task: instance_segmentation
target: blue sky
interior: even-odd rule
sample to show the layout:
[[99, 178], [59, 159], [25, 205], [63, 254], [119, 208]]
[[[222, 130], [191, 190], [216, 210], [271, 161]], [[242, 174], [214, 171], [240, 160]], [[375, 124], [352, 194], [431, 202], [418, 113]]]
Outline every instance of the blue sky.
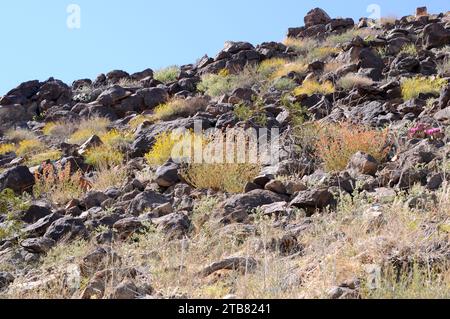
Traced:
[[[416, 7], [426, 5], [432, 13], [450, 10], [443, 0], [412, 0], [404, 1], [382, 0], [254, 0], [177, 0], [165, 1], [143, 0], [39, 0], [0, 0], [0, 38], [1, 42], [0, 67], [0, 96], [22, 82], [33, 79], [44, 80], [52, 76], [68, 83], [80, 78], [94, 78], [99, 74], [115, 69], [122, 69], [131, 73], [150, 67], [154, 69], [169, 65], [192, 63], [205, 54], [213, 56], [221, 49], [225, 40], [244, 40], [256, 44], [266, 41], [281, 41], [284, 37], [288, 27], [301, 26], [306, 12], [315, 7], [323, 7], [333, 18], [338, 16], [358, 18], [369, 15], [366, 8], [373, 3], [379, 4], [383, 16], [392, 15], [401, 16], [413, 13]], [[81, 29], [69, 29], [66, 22], [69, 15], [66, 11], [69, 4], [77, 4], [81, 9]]]

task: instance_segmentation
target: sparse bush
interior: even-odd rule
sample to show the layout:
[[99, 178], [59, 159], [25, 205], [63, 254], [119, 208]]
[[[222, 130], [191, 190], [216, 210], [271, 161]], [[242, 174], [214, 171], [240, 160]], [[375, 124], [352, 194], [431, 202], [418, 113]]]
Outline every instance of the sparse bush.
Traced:
[[80, 198], [86, 190], [90, 188], [89, 182], [84, 179], [80, 171], [78, 171], [71, 175], [71, 166], [68, 162], [63, 169], [60, 165], [56, 166], [49, 164], [43, 165], [42, 174], [35, 172], [35, 184], [33, 188], [34, 197], [39, 198], [43, 197], [47, 198], [57, 205], [63, 205], [73, 199]]
[[137, 115], [128, 122], [128, 125], [134, 130], [135, 130], [143, 123], [148, 121], [149, 122], [153, 122], [155, 118], [149, 115]]
[[438, 66], [439, 74], [443, 76], [450, 76], [450, 57], [446, 57], [441, 63], [438, 63]]
[[335, 88], [331, 82], [327, 81], [323, 83], [322, 84], [314, 80], [305, 80], [302, 85], [294, 90], [294, 94], [297, 96], [301, 95], [305, 95], [304, 94], [309, 96], [315, 94], [321, 94], [325, 95], [330, 94], [335, 92]]
[[324, 41], [323, 46], [334, 47], [338, 45], [352, 41], [355, 37], [359, 36], [363, 39], [373, 37], [381, 33], [380, 31], [375, 29], [369, 28], [365, 28], [361, 29], [351, 29], [341, 34], [333, 35], [330, 36]]
[[382, 162], [385, 158], [389, 150], [388, 143], [388, 130], [377, 130], [368, 128], [361, 126], [355, 126], [345, 123], [339, 124], [332, 124], [324, 126], [318, 132], [319, 136], [315, 147], [317, 154], [322, 160], [327, 171], [341, 171], [346, 167], [351, 157], [359, 151], [372, 155], [377, 161]]
[[143, 86], [141, 82], [137, 80], [127, 78], [123, 78], [119, 80], [118, 85], [124, 88], [140, 88]]
[[89, 138], [93, 135], [97, 135], [99, 136], [107, 132], [107, 128], [110, 123], [110, 120], [106, 118], [100, 117], [95, 116], [88, 119], [83, 120], [79, 123], [76, 131], [70, 136], [69, 142], [75, 144], [81, 144], [85, 142]]
[[198, 90], [204, 92], [213, 97], [220, 96], [224, 94], [229, 93], [233, 90], [234, 85], [233, 84], [234, 75], [228, 75], [224, 76], [219, 74], [207, 74], [202, 77], [202, 81], [198, 86]]
[[404, 100], [409, 100], [417, 97], [423, 93], [430, 93], [439, 94], [443, 86], [447, 85], [447, 80], [439, 77], [416, 77], [414, 78], [410, 78], [403, 80], [401, 84], [402, 94]]
[[92, 185], [92, 189], [102, 191], [104, 191], [112, 187], [118, 187], [122, 185], [126, 181], [127, 177], [127, 173], [126, 168], [122, 166], [112, 167], [113, 168], [105, 167], [98, 167], [94, 175]]
[[28, 209], [30, 205], [30, 200], [29, 195], [16, 196], [16, 194], [10, 189], [4, 189], [0, 194], [0, 215], [6, 215], [5, 222], [0, 228], [0, 240], [8, 238], [18, 233], [22, 227], [23, 223], [15, 218], [14, 213]]
[[167, 121], [175, 118], [182, 117], [187, 117], [195, 115], [196, 113], [204, 110], [208, 104], [208, 99], [201, 97], [192, 97], [194, 98], [180, 99], [175, 99], [165, 104], [158, 106], [155, 110], [154, 118], [158, 120]]
[[13, 144], [0, 144], [0, 155], [4, 155], [15, 151], [16, 150], [16, 146]]
[[297, 83], [293, 80], [289, 78], [278, 78], [280, 79], [276, 79], [273, 83], [273, 86], [276, 90], [281, 91], [291, 91], [295, 88], [297, 87]]
[[177, 66], [171, 66], [155, 71], [154, 75], [154, 79], [155, 79], [165, 84], [167, 84], [173, 82], [177, 80], [180, 74], [180, 68]]
[[338, 86], [343, 89], [348, 90], [352, 89], [356, 87], [361, 87], [373, 85], [374, 81], [366, 76], [354, 74], [349, 73], [340, 79], [337, 83]]
[[331, 72], [335, 72], [341, 68], [345, 65], [343, 62], [337, 61], [331, 61], [327, 63], [326, 63], [324, 68], [324, 72], [327, 73]]
[[314, 61], [317, 60], [323, 61], [327, 59], [327, 58], [336, 54], [340, 52], [340, 49], [332, 47], [322, 46], [320, 46], [313, 49], [307, 54], [305, 58], [305, 62], [309, 63]]
[[237, 105], [236, 105], [234, 109], [234, 115], [241, 121], [248, 121], [254, 115], [254, 111], [247, 105], [245, 103], [241, 103]]

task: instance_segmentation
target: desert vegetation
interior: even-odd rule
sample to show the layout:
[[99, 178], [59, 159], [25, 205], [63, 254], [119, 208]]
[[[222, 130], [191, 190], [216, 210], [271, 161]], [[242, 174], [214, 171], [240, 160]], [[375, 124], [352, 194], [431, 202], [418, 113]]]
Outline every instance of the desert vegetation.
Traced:
[[[429, 20], [413, 16], [372, 21], [330, 17], [318, 7], [307, 14], [304, 27], [290, 29], [284, 43], [266, 42], [255, 46], [246, 42], [228, 42], [215, 58], [204, 57], [193, 64], [133, 73], [117, 70], [101, 75], [95, 80], [78, 80], [71, 86], [54, 79], [27, 82], [0, 98], [0, 298], [134, 299], [151, 298], [315, 298], [319, 299], [450, 298], [449, 239], [449, 133], [448, 30], [443, 27], [449, 14], [431, 15]], [[7, 112], [11, 101], [19, 101], [12, 112]]]

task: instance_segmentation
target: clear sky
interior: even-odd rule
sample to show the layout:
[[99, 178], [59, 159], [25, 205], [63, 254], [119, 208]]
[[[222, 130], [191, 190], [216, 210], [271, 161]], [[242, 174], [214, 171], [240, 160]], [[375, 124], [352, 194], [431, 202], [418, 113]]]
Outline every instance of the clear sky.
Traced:
[[[131, 73], [150, 67], [156, 69], [167, 65], [192, 63], [205, 54], [213, 56], [223, 47], [223, 43], [228, 40], [242, 40], [256, 44], [266, 41], [281, 41], [289, 27], [301, 26], [306, 12], [315, 7], [322, 7], [333, 17], [352, 17], [356, 20], [364, 16], [368, 16], [367, 7], [374, 3], [379, 5], [383, 16], [401, 16], [414, 13], [416, 7], [427, 5], [430, 12], [442, 12], [450, 10], [447, 0], [409, 0], [405, 1], [383, 0], [173, 0], [167, 1], [143, 0], [0, 0], [0, 96], [22, 82], [34, 79], [45, 80], [51, 76], [69, 83], [78, 78], [94, 78], [99, 74], [115, 69], [122, 69]], [[81, 10], [79, 29], [70, 29], [67, 25], [67, 7], [71, 4], [77, 4]]]

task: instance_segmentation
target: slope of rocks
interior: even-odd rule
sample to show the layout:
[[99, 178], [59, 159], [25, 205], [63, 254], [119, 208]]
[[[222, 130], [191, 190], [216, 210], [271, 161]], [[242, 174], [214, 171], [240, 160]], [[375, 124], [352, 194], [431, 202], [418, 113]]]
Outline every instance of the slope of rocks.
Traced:
[[[304, 152], [289, 152], [278, 165], [268, 165], [237, 194], [208, 189], [198, 189], [181, 177], [181, 167], [170, 161], [157, 167], [149, 166], [143, 156], [153, 148], [159, 134], [183, 128], [192, 129], [198, 120], [204, 128], [259, 127], [255, 122], [238, 120], [234, 111], [241, 102], [253, 102], [255, 95], [262, 103], [267, 126], [279, 128], [288, 145], [293, 127], [291, 111], [283, 102], [286, 91], [270, 86], [267, 90], [257, 83], [211, 98], [197, 88], [206, 74], [239, 74], [247, 68], [271, 59], [296, 60], [303, 54], [287, 43], [266, 42], [255, 46], [246, 42], [228, 42], [215, 57], [204, 56], [194, 64], [180, 66], [176, 80], [163, 83], [155, 78], [155, 72], [149, 69], [133, 74], [117, 69], [94, 79], [80, 79], [69, 85], [55, 79], [22, 83], [0, 98], [0, 144], [11, 144], [8, 132], [11, 128], [31, 131], [50, 149], [60, 151], [60, 157], [30, 166], [25, 158], [12, 151], [0, 155], [0, 191], [11, 190], [8, 196], [28, 202], [25, 209], [8, 201], [0, 218], [0, 274], [0, 297], [131, 298], [222, 297], [268, 297], [297, 298], [308, 297], [359, 298], [368, 296], [366, 286], [377, 281], [380, 274], [391, 268], [407, 274], [413, 264], [435, 266], [448, 275], [449, 248], [448, 181], [448, 121], [450, 117], [450, 68], [443, 67], [450, 59], [450, 14], [418, 14], [379, 24], [369, 19], [331, 18], [323, 9], [315, 8], [304, 19], [304, 26], [288, 29], [289, 39], [322, 41], [344, 34], [356, 33], [342, 43], [336, 43], [332, 54], [308, 62], [306, 73], [291, 72], [283, 76], [299, 86], [311, 79], [335, 84], [336, 91], [331, 94], [290, 95], [290, 103], [299, 103], [306, 109], [310, 122], [321, 124], [347, 122], [377, 129], [390, 128], [390, 151], [383, 162], [364, 152], [355, 153], [344, 170], [328, 173], [318, 158]], [[45, 124], [53, 122], [76, 122], [99, 117], [109, 119], [107, 130], [132, 130], [131, 140], [123, 147], [124, 159], [116, 174], [124, 174], [122, 183], [105, 189], [90, 188], [97, 169], [86, 163], [83, 153], [104, 142], [96, 135], [76, 145], [44, 134]], [[36, 179], [50, 165], [78, 173], [82, 192], [70, 201], [54, 202], [32, 190]], [[204, 96], [205, 105], [199, 112], [156, 122], [144, 121], [134, 129], [131, 124], [140, 116], [151, 115], [158, 106], [174, 99], [191, 99]], [[446, 83], [439, 92], [422, 93], [408, 100], [402, 94], [402, 80], [417, 77], [439, 78]], [[338, 89], [338, 81], [349, 74], [369, 79], [369, 84]], [[275, 274], [268, 288], [259, 286], [268, 253], [274, 262], [269, 267]], [[317, 272], [321, 269], [327, 277], [329, 263], [340, 263], [335, 277], [322, 278]], [[330, 70], [325, 66], [338, 63], [340, 67]], [[339, 255], [346, 248], [355, 255]], [[360, 31], [372, 34], [364, 38], [357, 35]]]

